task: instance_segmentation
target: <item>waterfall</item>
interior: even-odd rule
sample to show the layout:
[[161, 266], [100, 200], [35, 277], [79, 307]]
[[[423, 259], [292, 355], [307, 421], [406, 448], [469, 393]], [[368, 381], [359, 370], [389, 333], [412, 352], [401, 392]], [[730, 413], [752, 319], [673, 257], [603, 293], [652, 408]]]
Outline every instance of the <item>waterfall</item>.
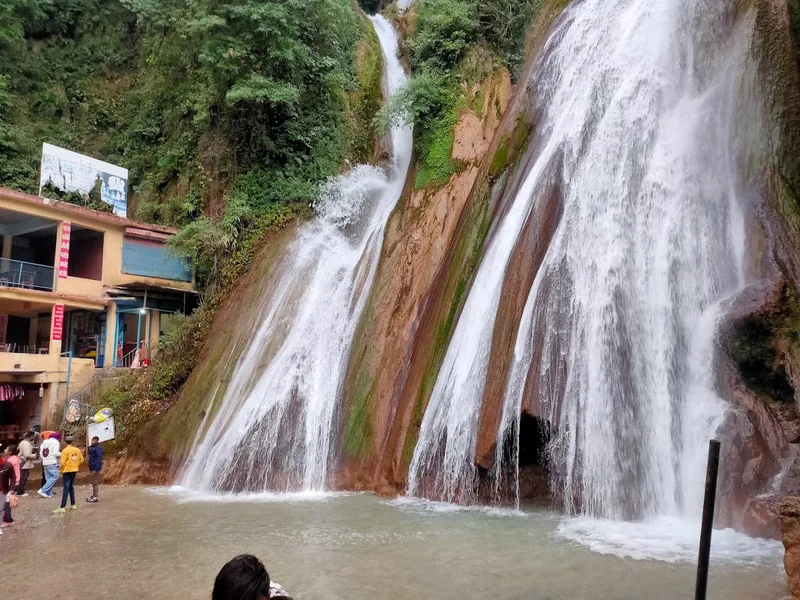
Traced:
[[[411, 127], [405, 126], [391, 129], [392, 157], [386, 173], [376, 167], [361, 165], [325, 184], [315, 204], [315, 219], [303, 227], [283, 257], [269, 294], [262, 299], [264, 318], [236, 366], [229, 385], [205, 433], [194, 446], [181, 476], [182, 486], [201, 491], [322, 490], [326, 486], [333, 447], [337, 413], [351, 345], [357, 322], [364, 308], [380, 255], [386, 222], [402, 192], [410, 162], [413, 141]], [[371, 17], [384, 55], [386, 94], [394, 94], [407, 80], [398, 58], [398, 38], [390, 23], [381, 16]]]
[[700, 502], [706, 446], [722, 419], [726, 404], [715, 394], [712, 362], [717, 319], [729, 297], [744, 286], [744, 219], [740, 205], [737, 162], [736, 91], [746, 57], [752, 23], [749, 16], [735, 26], [732, 0], [581, 0], [565, 10], [543, 47], [531, 82], [536, 114], [540, 114], [534, 139], [535, 158], [491, 236], [461, 312], [423, 418], [410, 469], [407, 494], [460, 502], [474, 502], [480, 474], [475, 466], [477, 433], [498, 309], [510, 259], [528, 220], [555, 182], [561, 201], [562, 214], [528, 295], [511, 357], [492, 476], [499, 481], [503, 471], [518, 467], [504, 463], [503, 440], [514, 437], [518, 455], [520, 412], [534, 397], [552, 433], [548, 448], [549, 466], [567, 511], [614, 519], [640, 519], [666, 514], [683, 515]]

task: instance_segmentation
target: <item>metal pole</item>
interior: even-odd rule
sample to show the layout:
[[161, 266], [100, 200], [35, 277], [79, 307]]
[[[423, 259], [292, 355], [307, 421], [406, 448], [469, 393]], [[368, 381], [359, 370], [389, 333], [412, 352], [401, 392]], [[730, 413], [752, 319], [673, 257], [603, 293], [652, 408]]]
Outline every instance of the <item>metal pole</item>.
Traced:
[[73, 355], [73, 351], [71, 349], [68, 353], [68, 366], [66, 386], [65, 394], [68, 402], [69, 398], [69, 391], [71, 375], [71, 368]]
[[[62, 419], [66, 419], [67, 409], [69, 405], [69, 390], [71, 375], [71, 370], [72, 360], [73, 354], [71, 349], [69, 352], [59, 354], [63, 357], [66, 356], [68, 357], [68, 368], [66, 377], [65, 394], [65, 402], [62, 415]], [[55, 412], [55, 406], [52, 410], [52, 412]], [[57, 403], [57, 397], [56, 400]]]
[[141, 310], [138, 311], [137, 330], [137, 338], [136, 347], [138, 350], [140, 342], [141, 326], [141, 320], [142, 315]]
[[710, 440], [709, 447], [705, 493], [699, 551], [696, 587], [695, 600], [706, 600], [710, 553], [718, 473], [720, 449], [720, 442], [716, 440]]
[[118, 363], [119, 359], [118, 355], [119, 333], [119, 328], [120, 312], [118, 307], [116, 312], [115, 310], [114, 323], [114, 342], [112, 366], [119, 366]]

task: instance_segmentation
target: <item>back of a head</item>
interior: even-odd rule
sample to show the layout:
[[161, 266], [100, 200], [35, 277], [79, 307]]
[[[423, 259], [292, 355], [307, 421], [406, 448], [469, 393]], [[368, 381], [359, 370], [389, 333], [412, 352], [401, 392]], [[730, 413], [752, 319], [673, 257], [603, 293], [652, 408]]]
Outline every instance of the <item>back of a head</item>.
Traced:
[[250, 555], [239, 555], [228, 562], [220, 571], [215, 580], [212, 596], [212, 600], [265, 600], [269, 598], [270, 579], [265, 567], [257, 557]]
[[69, 435], [65, 436], [65, 441], [67, 444], [71, 444], [74, 440], [73, 436]]

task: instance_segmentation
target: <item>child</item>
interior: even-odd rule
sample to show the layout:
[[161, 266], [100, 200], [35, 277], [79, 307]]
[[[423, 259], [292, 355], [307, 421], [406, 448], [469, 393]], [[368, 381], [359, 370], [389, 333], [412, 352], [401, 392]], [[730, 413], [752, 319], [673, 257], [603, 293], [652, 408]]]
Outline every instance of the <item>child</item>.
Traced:
[[63, 476], [63, 487], [61, 504], [60, 508], [53, 510], [54, 514], [64, 514], [68, 495], [70, 500], [70, 508], [75, 511], [78, 508], [75, 502], [75, 498], [74, 481], [80, 466], [84, 461], [83, 455], [79, 449], [72, 445], [73, 437], [68, 435], [64, 438], [67, 445], [61, 452], [60, 465], [60, 471]]
[[11, 511], [11, 495], [17, 480], [16, 470], [13, 463], [10, 459], [16, 452], [16, 446], [10, 445], [4, 450], [3, 457], [4, 461], [0, 466], [0, 492], [2, 492], [2, 505], [3, 511], [2, 521], [0, 527], [4, 528], [12, 525], [14, 522]]
[[16, 482], [19, 482], [21, 477], [21, 462], [18, 455], [19, 454], [19, 450], [17, 446], [11, 443], [4, 451], [4, 455], [6, 460], [13, 465], [15, 477]]
[[91, 473], [92, 495], [85, 501], [94, 503], [98, 501], [100, 474], [103, 462], [103, 451], [100, 445], [98, 436], [94, 436], [88, 449], [89, 468]]

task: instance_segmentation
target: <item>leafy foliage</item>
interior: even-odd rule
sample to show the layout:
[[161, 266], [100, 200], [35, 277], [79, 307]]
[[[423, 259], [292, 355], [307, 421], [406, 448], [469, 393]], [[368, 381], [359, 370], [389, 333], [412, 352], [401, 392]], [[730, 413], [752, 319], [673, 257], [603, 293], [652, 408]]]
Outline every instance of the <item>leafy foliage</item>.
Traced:
[[415, 188], [443, 185], [460, 166], [451, 156], [454, 140], [454, 130], [472, 86], [488, 74], [487, 67], [506, 66], [515, 74], [521, 68], [527, 29], [550, 0], [418, 0], [417, 14], [411, 34], [406, 43], [414, 74], [406, 86], [379, 114], [379, 124], [410, 122], [415, 123], [415, 146], [419, 158], [415, 180]]
[[[168, 406], [194, 367], [220, 302], [238, 278], [244, 275], [264, 234], [310, 212], [309, 205], [320, 181], [338, 172], [346, 158], [369, 155], [372, 144], [371, 123], [381, 99], [381, 53], [370, 23], [358, 15], [351, 0], [5, 0], [0, 3], [0, 185], [36, 192], [41, 144], [46, 141], [128, 167], [132, 194], [129, 212], [140, 219], [183, 228], [171, 243], [177, 252], [194, 260], [199, 285], [206, 293], [199, 309], [187, 318], [177, 320], [149, 369], [131, 374], [102, 401], [116, 410], [130, 432]], [[95, 191], [86, 198], [50, 187], [46, 193], [59, 199], [99, 208]]]
[[478, 18], [478, 3], [474, 0], [423, 0], [420, 7], [416, 24], [417, 30], [407, 43], [416, 72], [433, 71], [444, 71], [455, 67], [465, 55], [467, 51], [477, 40], [479, 25]]
[[77, 191], [65, 192], [48, 181], [42, 188], [41, 193], [44, 197], [69, 203], [88, 208], [102, 212], [113, 213], [113, 206], [103, 201], [100, 196], [100, 190], [101, 182], [99, 177], [89, 194], [84, 195]]
[[[41, 141], [48, 141], [122, 164], [130, 170], [133, 194], [141, 218], [182, 226], [199, 217], [236, 177], [255, 168], [272, 171], [274, 180], [317, 180], [335, 173], [352, 146], [347, 94], [356, 88], [354, 62], [356, 46], [362, 33], [350, 0], [238, 0], [222, 3], [212, 0], [9, 0], [0, 11], [0, 184], [34, 192]], [[221, 186], [209, 183], [222, 178]]]

